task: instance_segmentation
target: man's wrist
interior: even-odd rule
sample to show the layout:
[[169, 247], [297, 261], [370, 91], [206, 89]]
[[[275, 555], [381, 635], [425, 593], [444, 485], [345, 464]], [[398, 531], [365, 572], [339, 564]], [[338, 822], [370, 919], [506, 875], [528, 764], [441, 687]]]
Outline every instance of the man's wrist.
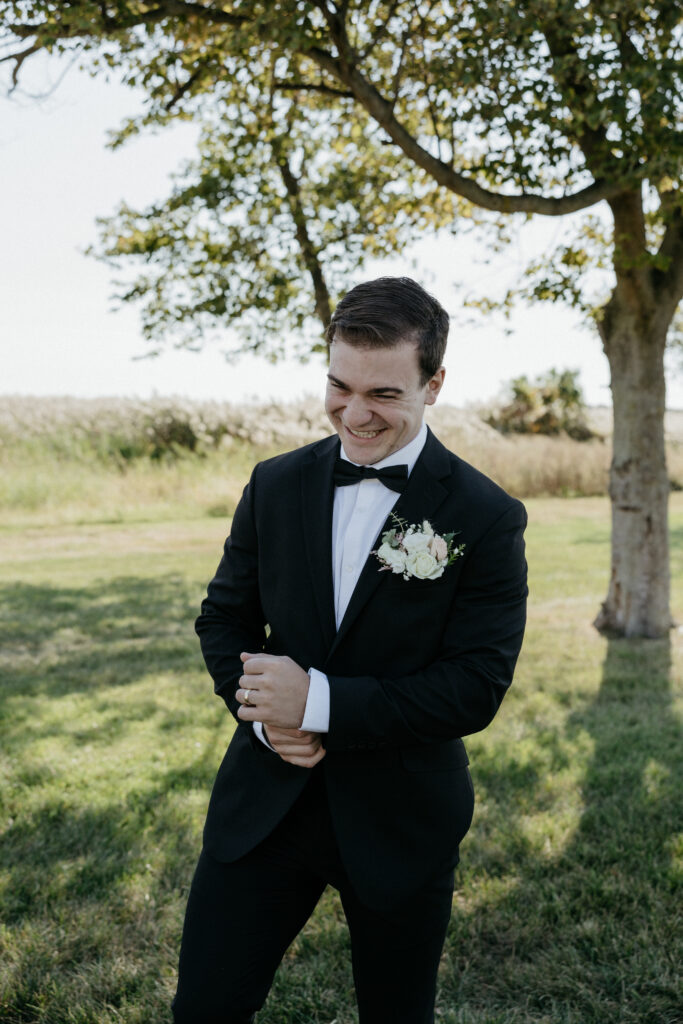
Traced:
[[301, 729], [307, 731], [319, 733], [327, 733], [329, 729], [330, 707], [330, 690], [327, 676], [322, 672], [312, 667], [308, 671], [310, 683]]
[[267, 735], [264, 724], [258, 721], [252, 722], [253, 730], [258, 739], [269, 749], [275, 752], [275, 749], [270, 742]]

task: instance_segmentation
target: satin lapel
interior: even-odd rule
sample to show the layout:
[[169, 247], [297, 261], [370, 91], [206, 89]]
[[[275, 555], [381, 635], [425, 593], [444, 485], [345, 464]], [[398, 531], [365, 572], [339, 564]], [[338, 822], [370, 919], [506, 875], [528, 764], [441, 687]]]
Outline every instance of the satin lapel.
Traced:
[[339, 443], [337, 438], [332, 438], [312, 450], [308, 462], [302, 467], [302, 515], [309, 570], [309, 575], [319, 616], [326, 650], [332, 644], [336, 628], [332, 566], [333, 471], [335, 459], [338, 453]]
[[[371, 550], [376, 550], [383, 532], [392, 526], [392, 513], [408, 523], [418, 524], [434, 515], [450, 491], [439, 481], [449, 475], [449, 461], [447, 452], [430, 431], [424, 448], [411, 474], [405, 491], [400, 496], [380, 531]], [[331, 655], [347, 632], [352, 623], [387, 575], [382, 572], [375, 556], [371, 554], [366, 561], [343, 618], [330, 651]]]

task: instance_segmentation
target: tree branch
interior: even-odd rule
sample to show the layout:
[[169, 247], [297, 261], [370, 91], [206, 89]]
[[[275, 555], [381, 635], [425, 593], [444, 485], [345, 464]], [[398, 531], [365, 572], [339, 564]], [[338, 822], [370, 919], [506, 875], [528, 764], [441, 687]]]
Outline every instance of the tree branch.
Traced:
[[179, 85], [175, 92], [169, 101], [165, 104], [164, 109], [169, 113], [173, 108], [192, 87], [204, 70], [204, 67], [201, 63], [196, 69], [182, 85]]
[[339, 12], [330, 10], [326, 0], [314, 0], [314, 6], [322, 13], [330, 31], [330, 36], [339, 50], [341, 59], [345, 66], [350, 67], [357, 65], [360, 59], [348, 36], [346, 29], [345, 21], [339, 16]]
[[357, 100], [387, 133], [391, 139], [410, 159], [424, 170], [439, 184], [476, 205], [492, 211], [506, 213], [522, 212], [558, 216], [582, 210], [623, 191], [623, 184], [610, 183], [598, 178], [590, 185], [573, 194], [552, 198], [530, 193], [511, 195], [500, 194], [484, 188], [468, 177], [457, 172], [453, 168], [424, 149], [394, 115], [392, 106], [360, 72], [357, 67], [334, 57], [322, 48], [314, 47], [306, 50], [306, 54], [324, 70], [348, 87]]
[[390, 21], [399, 5], [400, 0], [393, 0], [390, 6], [386, 17], [384, 21], [380, 23], [376, 30], [372, 35], [367, 45], [359, 54], [359, 60], [362, 62], [370, 55], [386, 32]]
[[614, 267], [616, 278], [616, 286], [612, 297], [625, 308], [631, 310], [639, 322], [645, 309], [648, 316], [653, 316], [657, 308], [651, 267], [648, 258], [642, 188], [631, 188], [608, 200], [614, 219]]
[[654, 287], [662, 316], [670, 319], [683, 296], [683, 210], [678, 206], [671, 211], [669, 222], [657, 255], [663, 258], [665, 269], [655, 269], [652, 273]]
[[319, 256], [308, 232], [306, 217], [301, 203], [299, 182], [291, 169], [286, 156], [279, 145], [274, 145], [277, 162], [287, 192], [290, 208], [294, 222], [296, 236], [306, 268], [312, 280], [315, 298], [315, 311], [325, 330], [331, 319], [331, 304], [328, 290]]
[[[588, 107], [589, 102], [597, 104], [598, 100], [594, 90], [588, 87], [585, 76], [580, 80], [560, 70], [562, 59], [570, 55], [578, 68], [583, 66], [573, 42], [567, 38], [565, 26], [554, 23], [549, 17], [543, 26], [543, 32], [552, 58], [555, 71], [555, 79], [564, 95], [570, 88], [576, 96], [577, 100], [574, 105], [582, 110]], [[590, 128], [584, 124], [574, 135], [574, 140], [584, 154], [589, 167], [593, 156], [600, 150], [604, 151], [607, 143], [606, 132]]]
[[240, 26], [248, 22], [249, 18], [197, 3], [180, 0], [158, 0], [157, 6], [152, 9], [117, 18], [110, 16], [104, 3], [99, 4], [100, 24], [94, 23], [90, 29], [84, 29], [82, 24], [76, 27], [58, 22], [51, 24], [47, 23], [23, 24], [19, 23], [6, 26], [5, 32], [21, 39], [35, 38], [35, 42], [26, 50], [11, 54], [0, 59], [4, 61], [14, 59], [17, 63], [12, 74], [12, 91], [17, 87], [20, 68], [27, 57], [44, 48], [43, 34], [49, 35], [51, 45], [56, 40], [74, 39], [96, 35], [99, 30], [110, 35], [142, 25], [155, 25], [167, 18], [194, 15], [206, 22], [221, 25]]
[[[301, 200], [301, 193], [299, 181], [290, 167], [286, 146], [280, 131], [276, 130], [272, 133], [271, 148], [286, 190], [288, 203], [294, 224], [296, 237], [305, 267], [309, 274], [313, 285], [315, 300], [315, 311], [325, 332], [330, 321], [332, 313], [329, 293], [318, 252], [309, 235], [306, 215]], [[273, 123], [274, 90], [276, 83], [274, 76], [275, 54], [271, 54], [271, 83], [269, 91], [269, 114], [272, 127]], [[288, 129], [287, 136], [291, 138], [295, 109], [291, 104], [286, 115]]]
[[[421, 44], [422, 56], [425, 69], [425, 89], [428, 108], [433, 132], [437, 141], [437, 149], [440, 159], [442, 155], [442, 138], [435, 109], [432, 100], [432, 78], [427, 69], [429, 68], [424, 37], [424, 30], [426, 23], [426, 19], [420, 14], [419, 5], [417, 0], [413, 0], [414, 13], [419, 19], [422, 31], [419, 36]], [[403, 37], [403, 46], [401, 52], [401, 61], [402, 61], [408, 37], [408, 32], [406, 31]], [[428, 12], [431, 13], [431, 4]], [[453, 156], [454, 152], [452, 148], [451, 155]]]
[[280, 80], [273, 81], [273, 88], [283, 91], [313, 91], [345, 98], [354, 98], [353, 93], [349, 90], [345, 90], [337, 89], [324, 83], [287, 82]]
[[[141, 11], [118, 18], [108, 15], [105, 4], [100, 4], [101, 27], [110, 32], [122, 31], [143, 24], [156, 24], [168, 17], [183, 17], [187, 15], [194, 15], [205, 21], [219, 25], [241, 26], [252, 19], [199, 3], [180, 0], [158, 0], [157, 6], [147, 11]], [[83, 29], [82, 25], [75, 31], [68, 25], [42, 23], [31, 24], [15, 24], [7, 26], [8, 31], [20, 38], [29, 38], [40, 35], [45, 30], [49, 30], [51, 38], [70, 38], [91, 34]]]
[[41, 44], [35, 43], [23, 50], [17, 53], [13, 53], [0, 58], [0, 63], [10, 60], [16, 60], [15, 66], [12, 70], [12, 86], [9, 91], [10, 95], [18, 85], [18, 78], [21, 67], [26, 59], [31, 55], [41, 49]]
[[[395, 106], [398, 99], [399, 92], [404, 60], [408, 42], [410, 37], [410, 30], [406, 29], [402, 35], [400, 52], [395, 72], [393, 77], [391, 86], [392, 104], [392, 111]], [[429, 105], [431, 111], [431, 103], [429, 99], [428, 85], [427, 88], [427, 93]]]

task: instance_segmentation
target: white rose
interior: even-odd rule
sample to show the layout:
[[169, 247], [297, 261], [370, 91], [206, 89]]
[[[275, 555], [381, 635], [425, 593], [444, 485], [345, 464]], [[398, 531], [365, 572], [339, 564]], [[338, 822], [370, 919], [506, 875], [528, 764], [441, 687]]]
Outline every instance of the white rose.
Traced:
[[416, 531], [416, 533], [407, 533], [402, 542], [403, 546], [410, 556], [411, 555], [427, 551], [432, 537]]
[[411, 574], [420, 579], [437, 579], [443, 574], [445, 567], [443, 562], [438, 562], [436, 558], [426, 550], [410, 553], [406, 560], [406, 571]]
[[392, 573], [400, 573], [405, 572], [406, 556], [400, 549], [391, 547], [389, 543], [383, 542], [377, 552], [378, 558], [391, 569]]

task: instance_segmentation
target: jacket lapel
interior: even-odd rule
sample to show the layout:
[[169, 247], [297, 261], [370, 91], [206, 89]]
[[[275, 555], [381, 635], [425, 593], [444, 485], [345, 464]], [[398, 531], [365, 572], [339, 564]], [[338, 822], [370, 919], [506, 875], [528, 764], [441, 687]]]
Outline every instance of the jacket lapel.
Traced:
[[333, 468], [339, 449], [339, 439], [332, 436], [311, 449], [309, 457], [302, 469], [302, 502], [304, 535], [309, 567], [309, 573], [323, 636], [325, 649], [329, 649], [333, 641], [336, 628], [332, 566]]
[[[450, 492], [441, 481], [450, 476], [450, 466], [448, 452], [434, 436], [430, 430], [422, 452], [414, 467], [405, 490], [399, 497], [372, 546], [373, 552], [379, 546], [381, 534], [392, 526], [392, 514], [409, 523], [421, 524], [424, 519], [430, 519]], [[363, 568], [329, 653], [331, 655], [348, 631], [352, 623], [387, 575], [381, 571], [376, 557], [370, 554]]]

